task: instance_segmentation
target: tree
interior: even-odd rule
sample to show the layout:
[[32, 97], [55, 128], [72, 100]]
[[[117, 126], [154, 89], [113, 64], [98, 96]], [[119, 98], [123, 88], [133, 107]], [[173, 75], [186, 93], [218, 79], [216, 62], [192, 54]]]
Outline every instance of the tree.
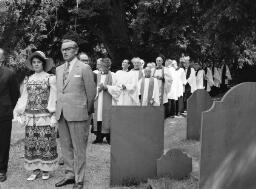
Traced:
[[242, 58], [244, 62], [248, 62], [251, 64], [255, 64], [255, 54], [256, 50], [255, 45], [256, 38], [255, 34], [256, 28], [256, 6], [255, 1], [251, 0], [227, 0], [229, 1], [221, 0], [214, 1], [204, 0], [200, 0], [200, 5], [202, 8], [202, 16], [200, 19], [204, 34], [208, 45], [207, 49], [212, 49], [213, 55], [219, 59], [235, 59]]

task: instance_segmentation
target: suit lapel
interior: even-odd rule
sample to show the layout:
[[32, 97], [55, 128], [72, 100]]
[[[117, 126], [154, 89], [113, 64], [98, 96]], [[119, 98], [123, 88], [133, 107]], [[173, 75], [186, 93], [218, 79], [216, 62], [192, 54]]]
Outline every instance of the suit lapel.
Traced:
[[66, 82], [63, 87], [63, 89], [65, 89], [67, 85], [70, 81], [70, 80], [73, 76], [77, 68], [78, 67], [79, 67], [78, 63], [76, 62], [78, 61], [76, 61], [73, 66], [70, 73], [69, 74]]
[[65, 64], [64, 64], [60, 66], [62, 67], [58, 68], [60, 69], [59, 72], [58, 77], [57, 80], [58, 78], [58, 83], [60, 87], [58, 88], [62, 90], [63, 88], [63, 77]]

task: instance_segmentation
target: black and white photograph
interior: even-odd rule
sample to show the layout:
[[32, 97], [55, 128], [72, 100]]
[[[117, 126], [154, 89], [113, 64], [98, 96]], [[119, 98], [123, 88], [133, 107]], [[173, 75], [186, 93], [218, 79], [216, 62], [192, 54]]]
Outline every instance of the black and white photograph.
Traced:
[[199, 189], [256, 189], [256, 2], [252, 0], [0, 0], [0, 189]]

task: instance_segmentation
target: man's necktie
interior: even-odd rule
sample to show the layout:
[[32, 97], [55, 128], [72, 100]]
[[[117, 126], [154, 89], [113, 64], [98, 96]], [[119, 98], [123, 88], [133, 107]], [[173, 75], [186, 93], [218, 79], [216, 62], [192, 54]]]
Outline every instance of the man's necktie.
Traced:
[[63, 75], [63, 84], [65, 85], [68, 78], [69, 72], [70, 62], [67, 62]]

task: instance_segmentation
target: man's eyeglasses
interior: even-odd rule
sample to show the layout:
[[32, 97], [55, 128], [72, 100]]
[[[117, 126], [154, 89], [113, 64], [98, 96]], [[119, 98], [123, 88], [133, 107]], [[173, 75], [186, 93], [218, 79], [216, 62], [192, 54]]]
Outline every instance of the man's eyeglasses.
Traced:
[[69, 51], [72, 49], [76, 48], [74, 47], [69, 47], [67, 48], [61, 49], [62, 52]]

